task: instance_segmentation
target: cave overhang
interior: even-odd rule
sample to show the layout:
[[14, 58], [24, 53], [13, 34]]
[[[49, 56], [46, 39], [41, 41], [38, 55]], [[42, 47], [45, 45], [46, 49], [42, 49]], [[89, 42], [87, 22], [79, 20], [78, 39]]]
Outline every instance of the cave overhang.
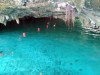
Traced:
[[[100, 17], [99, 13], [98, 15], [94, 12], [96, 11], [92, 11], [86, 8], [84, 4], [85, 4], [85, 0], [68, 0], [67, 2], [65, 1], [60, 1], [60, 2], [58, 1], [54, 2], [53, 0], [45, 1], [40, 0], [42, 1], [35, 0], [33, 3], [32, 0], [24, 0], [24, 2], [20, 0], [12, 0], [12, 3], [10, 0], [10, 3], [6, 3], [6, 4], [2, 2], [1, 4], [0, 2], [1, 7], [0, 8], [0, 23], [4, 24], [6, 26], [7, 21], [16, 20], [16, 23], [19, 24], [20, 22], [19, 18], [23, 18], [25, 16], [32, 16], [36, 18], [44, 17], [48, 17], [53, 16], [55, 18], [59, 18], [64, 20], [65, 22], [66, 20], [66, 4], [68, 4], [72, 6], [74, 5], [76, 9], [75, 16], [75, 17], [79, 17], [79, 18], [81, 22], [83, 27], [86, 28], [90, 28], [91, 26], [95, 26], [95, 25], [99, 26], [100, 24]], [[27, 4], [24, 4], [25, 3]]]

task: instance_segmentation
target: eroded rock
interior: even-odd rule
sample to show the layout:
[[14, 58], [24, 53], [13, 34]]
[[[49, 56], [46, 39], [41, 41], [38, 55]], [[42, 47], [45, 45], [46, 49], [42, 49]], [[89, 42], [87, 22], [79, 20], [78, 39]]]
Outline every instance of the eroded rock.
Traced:
[[[70, 3], [68, 4], [73, 5], [73, 3], [76, 7], [77, 12], [76, 15], [81, 20], [82, 26], [82, 27], [87, 28], [93, 27], [94, 25], [94, 28], [96, 24], [96, 26], [100, 26], [100, 15], [99, 8], [100, 0], [94, 0], [96, 1], [92, 0], [66, 0], [68, 1], [64, 0], [58, 0], [60, 1], [56, 0], [0, 0], [0, 6], [1, 4], [0, 11], [0, 23], [1, 23], [5, 25], [6, 25], [7, 21], [16, 20], [16, 23], [19, 24], [20, 22], [19, 23], [19, 18], [21, 18], [25, 16], [32, 16], [37, 18], [42, 17], [54, 16], [52, 17], [63, 19], [65, 22], [66, 20], [65, 16], [66, 10], [65, 12], [66, 4], [66, 3]], [[26, 2], [26, 6], [23, 6], [23, 3]], [[98, 9], [95, 9], [96, 8]]]

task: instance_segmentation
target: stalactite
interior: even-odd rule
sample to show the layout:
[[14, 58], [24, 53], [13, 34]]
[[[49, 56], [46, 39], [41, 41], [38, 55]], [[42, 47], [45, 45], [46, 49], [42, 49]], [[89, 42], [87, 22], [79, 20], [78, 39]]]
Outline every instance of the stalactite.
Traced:
[[19, 24], [20, 23], [19, 18], [17, 18], [15, 19], [17, 24]]
[[67, 4], [66, 9], [66, 18], [68, 27], [70, 30], [70, 6], [71, 5]]

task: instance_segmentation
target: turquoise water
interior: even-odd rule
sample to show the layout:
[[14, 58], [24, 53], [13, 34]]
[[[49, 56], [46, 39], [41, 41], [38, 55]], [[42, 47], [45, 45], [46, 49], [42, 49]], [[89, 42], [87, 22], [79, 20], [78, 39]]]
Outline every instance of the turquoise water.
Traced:
[[[0, 31], [0, 51], [4, 51], [2, 52], [2, 56], [0, 56], [0, 75], [100, 75], [100, 38], [99, 36], [91, 35], [90, 33], [88, 34], [82, 30], [77, 27], [74, 28], [68, 31], [68, 30], [65, 24], [61, 22], [57, 22], [57, 25], [54, 29], [53, 25], [52, 27], [53, 23], [51, 23], [49, 28], [47, 29], [45, 28], [46, 22], [41, 22], [37, 23], [33, 22], [29, 22], [27, 23], [22, 23], [21, 26], [16, 26], [13, 28], [5, 28], [4, 30]], [[22, 33], [25, 32], [26, 32], [26, 38], [22, 37]], [[41, 27], [41, 31], [39, 32], [37, 32], [37, 27]]]

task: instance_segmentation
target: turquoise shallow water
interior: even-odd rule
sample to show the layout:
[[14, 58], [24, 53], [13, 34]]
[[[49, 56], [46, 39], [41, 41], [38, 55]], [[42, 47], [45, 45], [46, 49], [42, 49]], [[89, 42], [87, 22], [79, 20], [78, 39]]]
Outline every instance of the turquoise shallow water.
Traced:
[[[100, 75], [100, 37], [95, 36], [87, 34], [82, 30], [78, 28], [77, 27], [68, 31], [64, 23], [57, 23], [56, 29], [55, 27], [54, 29], [51, 22], [50, 26], [51, 25], [47, 30], [45, 27], [45, 23], [38, 23], [38, 24], [31, 22], [33, 23], [23, 23], [27, 25], [26, 26], [17, 28], [7, 28], [4, 30], [0, 32], [0, 51], [2, 51], [3, 56], [0, 56], [0, 75]], [[26, 37], [24, 38], [22, 37], [22, 33], [25, 32], [26, 32]], [[39, 32], [37, 32], [37, 27], [41, 27], [41, 31]]]

